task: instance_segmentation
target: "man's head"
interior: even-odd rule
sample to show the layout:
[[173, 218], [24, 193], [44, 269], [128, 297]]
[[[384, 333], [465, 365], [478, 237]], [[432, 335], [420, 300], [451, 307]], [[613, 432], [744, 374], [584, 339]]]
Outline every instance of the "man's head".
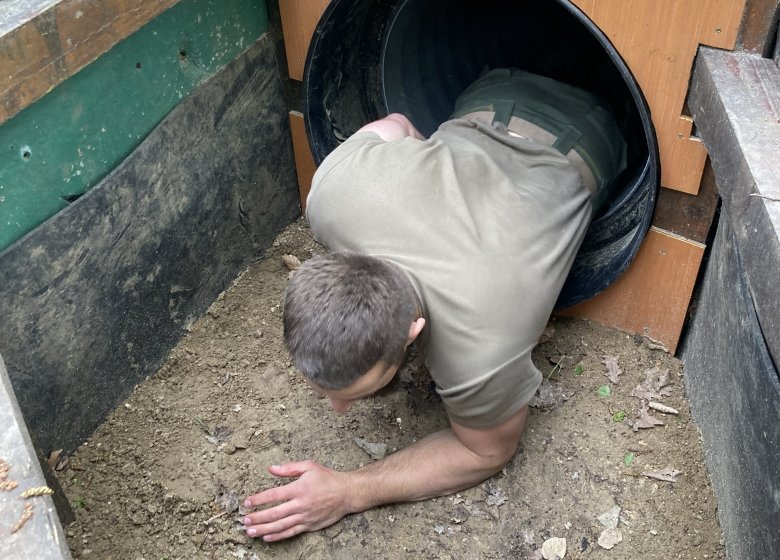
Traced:
[[403, 359], [406, 346], [418, 335], [425, 321], [420, 319], [416, 296], [410, 281], [400, 269], [380, 259], [364, 255], [338, 252], [311, 258], [299, 268], [290, 281], [286, 293], [284, 311], [284, 336], [295, 366], [316, 387], [331, 397], [336, 409], [336, 401], [351, 401], [371, 394], [389, 382]]

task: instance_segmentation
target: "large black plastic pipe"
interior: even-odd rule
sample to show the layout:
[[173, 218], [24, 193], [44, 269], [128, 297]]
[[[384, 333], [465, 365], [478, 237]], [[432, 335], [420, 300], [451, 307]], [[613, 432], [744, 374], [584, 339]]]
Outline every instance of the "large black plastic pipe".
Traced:
[[309, 142], [318, 165], [341, 142], [366, 123], [392, 112], [405, 113], [424, 134], [429, 135], [450, 116], [455, 99], [485, 68], [516, 67], [564, 81], [597, 93], [611, 106], [629, 143], [628, 165], [609, 204], [594, 219], [555, 307], [563, 308], [592, 297], [618, 278], [630, 264], [650, 225], [659, 186], [660, 171], [656, 137], [646, 102], [634, 77], [609, 40], [579, 9], [566, 0], [483, 1], [475, 0], [332, 0], [319, 22], [310, 45], [304, 77], [304, 113]]

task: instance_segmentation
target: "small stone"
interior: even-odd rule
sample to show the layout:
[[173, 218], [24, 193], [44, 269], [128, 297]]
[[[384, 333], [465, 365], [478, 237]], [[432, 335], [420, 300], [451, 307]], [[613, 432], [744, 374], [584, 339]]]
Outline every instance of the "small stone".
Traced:
[[620, 514], [621, 510], [620, 506], [616, 505], [598, 516], [598, 521], [607, 529], [613, 529], [617, 528]]
[[614, 528], [610, 529], [607, 529], [600, 534], [598, 541], [599, 546], [603, 548], [608, 550], [612, 549], [615, 545], [621, 542], [623, 538], [620, 529]]
[[546, 539], [542, 546], [542, 555], [545, 560], [560, 560], [564, 558], [566, 554], [566, 538], [554, 538]]
[[378, 443], [370, 442], [362, 438], [357, 437], [353, 438], [357, 446], [369, 455], [372, 459], [379, 460], [383, 458], [387, 455], [387, 445], [383, 443]]

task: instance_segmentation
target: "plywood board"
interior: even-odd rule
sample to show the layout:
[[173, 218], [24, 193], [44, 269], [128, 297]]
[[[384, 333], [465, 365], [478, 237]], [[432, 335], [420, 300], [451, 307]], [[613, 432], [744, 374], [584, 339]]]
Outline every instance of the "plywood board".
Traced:
[[305, 62], [310, 40], [321, 16], [330, 0], [279, 0], [279, 7], [281, 16], [288, 67], [290, 77], [297, 80], [303, 80]]
[[559, 315], [591, 320], [622, 331], [641, 334], [661, 343], [673, 353], [676, 349], [703, 255], [705, 246], [653, 227], [649, 232], [634, 261], [626, 272], [603, 293], [580, 304], [561, 311]]
[[706, 151], [699, 140], [691, 136], [693, 120], [684, 114], [684, 105], [694, 57], [700, 44], [726, 49], [734, 48], [746, 0], [573, 0], [574, 4], [583, 10], [609, 38], [633, 72], [649, 103], [658, 137], [662, 171], [662, 185], [668, 188], [694, 194], [698, 192], [702, 172], [706, 159]]
[[80, 0], [62, 0], [42, 11], [22, 3], [15, 3], [13, 12], [5, 10], [0, 18], [14, 24], [14, 28], [0, 36], [0, 124], [37, 100], [58, 84], [74, 74], [155, 17], [180, 0], [104, 0], [100, 2]]
[[316, 170], [316, 166], [310, 148], [306, 134], [303, 114], [292, 110], [289, 115], [293, 146], [294, 157], [296, 166], [300, 196], [301, 210], [305, 214], [307, 196], [310, 190], [313, 176]]

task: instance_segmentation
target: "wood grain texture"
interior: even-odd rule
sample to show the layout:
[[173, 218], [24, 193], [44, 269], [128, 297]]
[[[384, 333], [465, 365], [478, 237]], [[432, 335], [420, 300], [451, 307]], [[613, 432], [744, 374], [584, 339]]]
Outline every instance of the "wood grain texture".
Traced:
[[34, 10], [27, 12], [3, 12], [3, 21], [15, 19], [18, 25], [0, 37], [0, 124], [37, 100], [57, 85], [74, 74], [155, 17], [180, 0], [62, 0], [44, 11]]
[[693, 60], [700, 43], [727, 50], [734, 47], [746, 0], [587, 0], [573, 0], [611, 40], [634, 74], [648, 101], [658, 136], [663, 186], [693, 194], [697, 193], [707, 153], [699, 140], [691, 137], [692, 119], [684, 114], [684, 106]]
[[777, 29], [777, 18], [780, 11], [780, 0], [747, 0], [746, 6], [738, 39], [739, 48], [771, 58], [772, 35]]
[[311, 38], [321, 16], [330, 0], [279, 0], [279, 5], [285, 42], [285, 49], [287, 58], [289, 75], [291, 79], [303, 80], [305, 62]]
[[300, 197], [301, 211], [305, 216], [306, 204], [306, 200], [311, 187], [312, 179], [317, 167], [313, 158], [305, 129], [304, 118], [302, 114], [292, 110], [289, 115], [293, 146], [294, 157], [296, 166]]
[[606, 326], [627, 332], [640, 334], [662, 343], [671, 353], [675, 352], [703, 255], [705, 246], [685, 239], [652, 226], [634, 261], [626, 272], [604, 292], [593, 298], [577, 305], [558, 312], [559, 315], [591, 320]]
[[693, 195], [678, 191], [662, 188], [659, 195], [654, 213], [652, 225], [658, 228], [693, 241], [706, 243], [718, 205], [719, 197], [717, 189], [715, 175], [709, 159], [705, 166], [700, 189], [698, 195]]

